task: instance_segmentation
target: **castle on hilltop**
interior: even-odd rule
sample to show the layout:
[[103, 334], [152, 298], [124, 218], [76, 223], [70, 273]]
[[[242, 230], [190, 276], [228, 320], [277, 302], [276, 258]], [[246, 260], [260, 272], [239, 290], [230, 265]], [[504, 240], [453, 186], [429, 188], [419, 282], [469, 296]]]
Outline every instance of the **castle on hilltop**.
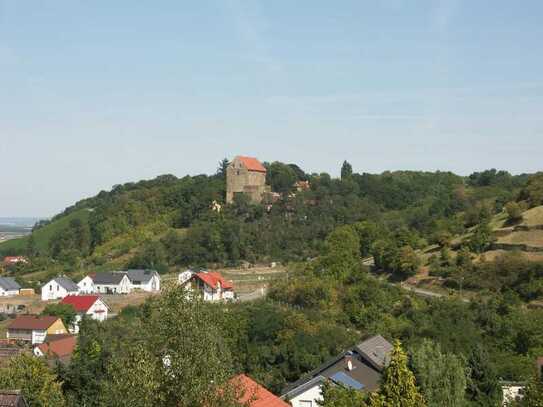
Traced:
[[264, 195], [271, 192], [271, 188], [266, 185], [266, 175], [267, 171], [260, 161], [251, 157], [237, 156], [228, 166], [226, 174], [226, 187], [227, 185], [226, 200], [227, 204], [233, 203], [235, 194], [243, 193], [247, 195], [253, 203], [260, 203]]

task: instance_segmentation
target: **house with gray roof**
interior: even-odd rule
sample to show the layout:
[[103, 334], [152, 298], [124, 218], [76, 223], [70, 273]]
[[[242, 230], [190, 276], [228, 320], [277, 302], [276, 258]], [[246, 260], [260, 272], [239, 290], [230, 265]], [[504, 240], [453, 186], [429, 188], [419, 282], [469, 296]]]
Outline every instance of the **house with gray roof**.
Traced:
[[318, 367], [303, 378], [287, 387], [282, 398], [289, 401], [293, 407], [318, 406], [318, 402], [322, 400], [322, 384], [327, 381], [335, 385], [341, 386], [358, 391], [374, 391], [378, 389], [381, 376], [384, 369], [388, 364], [393, 347], [383, 336], [378, 335], [367, 339], [359, 344], [335, 357]]
[[160, 277], [157, 271], [153, 270], [141, 269], [134, 269], [132, 270], [127, 270], [126, 273], [130, 281], [133, 290], [140, 290], [148, 292], [156, 292], [160, 291]]
[[68, 295], [78, 295], [79, 291], [79, 287], [69, 278], [64, 276], [60, 276], [53, 279], [44, 285], [43, 285], [41, 289], [41, 293], [42, 301], [46, 301], [53, 300], [62, 299]]
[[101, 272], [92, 274], [88, 276], [92, 279], [95, 293], [110, 294], [129, 294], [132, 290], [132, 285], [126, 272], [111, 271], [113, 272]]
[[15, 279], [11, 277], [0, 277], [0, 296], [14, 296], [19, 294], [19, 290], [21, 289], [21, 286], [17, 283]]

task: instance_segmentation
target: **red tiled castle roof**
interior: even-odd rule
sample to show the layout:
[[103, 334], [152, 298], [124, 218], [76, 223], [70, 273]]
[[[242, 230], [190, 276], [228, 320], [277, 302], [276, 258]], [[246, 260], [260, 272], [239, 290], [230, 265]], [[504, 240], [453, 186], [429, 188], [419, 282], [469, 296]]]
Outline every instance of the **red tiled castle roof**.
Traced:
[[258, 159], [251, 157], [242, 156], [238, 156], [239, 159], [248, 170], [251, 171], [266, 173], [267, 172], [266, 168], [262, 165]]

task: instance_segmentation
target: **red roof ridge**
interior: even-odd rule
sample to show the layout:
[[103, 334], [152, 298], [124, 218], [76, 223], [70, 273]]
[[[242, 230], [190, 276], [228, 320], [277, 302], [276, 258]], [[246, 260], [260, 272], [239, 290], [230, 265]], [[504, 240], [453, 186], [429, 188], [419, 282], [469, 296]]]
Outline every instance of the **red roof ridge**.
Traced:
[[38, 347], [45, 355], [50, 354], [56, 355], [57, 357], [61, 357], [68, 356], [72, 354], [75, 348], [77, 342], [75, 336], [71, 335], [40, 344]]
[[19, 315], [9, 324], [8, 329], [38, 330], [45, 330], [47, 329], [60, 318], [56, 316], [51, 316], [43, 315], [45, 316], [33, 315]]
[[239, 156], [235, 157], [238, 158], [249, 171], [252, 171], [266, 173], [267, 171], [266, 169], [258, 159], [254, 157], [244, 156]]
[[60, 303], [72, 305], [77, 312], [85, 312], [89, 310], [96, 301], [100, 299], [100, 296], [96, 295], [68, 295], [62, 299]]
[[223, 289], [233, 289], [233, 283], [224, 279], [220, 272], [200, 272], [195, 274], [198, 278], [206, 284], [214, 289], [217, 287], [217, 283], [220, 283]]
[[240, 387], [243, 392], [239, 400], [241, 403], [245, 403], [249, 402], [249, 407], [290, 407], [290, 404], [286, 402], [249, 377], [244, 374], [240, 374], [231, 379], [231, 383]]

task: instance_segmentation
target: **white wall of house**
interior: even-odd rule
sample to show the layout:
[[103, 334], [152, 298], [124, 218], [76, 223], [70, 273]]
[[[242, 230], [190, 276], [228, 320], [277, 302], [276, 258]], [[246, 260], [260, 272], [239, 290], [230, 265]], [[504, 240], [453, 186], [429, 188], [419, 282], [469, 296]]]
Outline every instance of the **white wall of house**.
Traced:
[[503, 401], [502, 406], [506, 406], [516, 400], [519, 401], [524, 397], [525, 385], [503, 385], [502, 387], [503, 397]]
[[4, 290], [1, 286], [0, 289], [0, 296], [6, 297], [9, 296], [15, 296], [19, 295], [19, 290]]
[[86, 276], [78, 283], [77, 284], [79, 288], [81, 294], [92, 294], [96, 292], [96, 290], [92, 279], [90, 276]]
[[101, 322], [105, 321], [108, 317], [108, 312], [109, 310], [107, 306], [101, 299], [97, 299], [92, 306], [88, 309], [86, 313], [78, 313], [75, 318], [75, 321], [72, 328], [71, 326], [69, 331], [73, 334], [79, 334], [79, 325], [84, 316], [87, 316], [94, 320], [100, 321]]
[[131, 282], [131, 289], [139, 289], [148, 292], [156, 292], [160, 291], [160, 277], [157, 275], [153, 275], [153, 276], [148, 282], [140, 284], [132, 284]]
[[109, 293], [120, 294], [129, 294], [132, 289], [132, 285], [130, 282], [126, 274], [118, 285], [106, 284], [95, 284], [96, 293], [100, 293], [105, 294]]
[[203, 284], [203, 297], [204, 301], [217, 301], [221, 299], [220, 290], [216, 290], [211, 288], [208, 284]]
[[47, 334], [47, 331], [45, 330], [33, 330], [32, 333], [32, 344], [40, 344], [44, 342]]
[[292, 406], [293, 407], [318, 407], [317, 401], [321, 401], [323, 400], [321, 388], [321, 384], [314, 384], [316, 385], [308, 389], [303, 393], [289, 400]]
[[186, 283], [191, 279], [194, 274], [195, 273], [190, 270], [186, 270], [186, 271], [179, 273], [178, 278], [178, 282], [180, 285], [184, 285]]
[[62, 299], [70, 294], [77, 295], [78, 291], [69, 292], [63, 287], [54, 280], [50, 281], [41, 288], [41, 295], [42, 301], [54, 300], [58, 299]]
[[91, 317], [93, 319], [99, 321], [105, 321], [108, 317], [108, 310], [109, 312], [107, 305], [100, 299], [98, 299], [89, 309], [86, 314], [87, 315]]
[[204, 301], [210, 301], [210, 302], [223, 300], [234, 299], [234, 291], [229, 289], [227, 290], [223, 290], [220, 284], [215, 288], [210, 287], [209, 285], [204, 283], [196, 277], [184, 283], [185, 289], [191, 291], [195, 291], [200, 292]]

